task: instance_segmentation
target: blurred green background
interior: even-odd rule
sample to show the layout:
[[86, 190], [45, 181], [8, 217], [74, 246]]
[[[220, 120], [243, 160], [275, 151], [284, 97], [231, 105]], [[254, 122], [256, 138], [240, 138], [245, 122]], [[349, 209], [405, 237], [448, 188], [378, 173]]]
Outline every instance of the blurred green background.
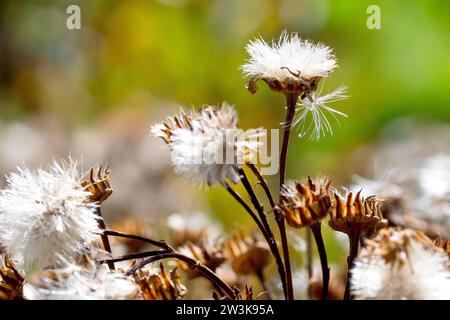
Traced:
[[[154, 138], [139, 146], [140, 158], [136, 160], [130, 154], [140, 135], [147, 137], [149, 126], [175, 111], [180, 106], [190, 107], [227, 101], [237, 107], [242, 128], [260, 127], [276, 128], [283, 119], [283, 97], [261, 84], [258, 92], [252, 96], [246, 89], [239, 67], [246, 59], [245, 45], [258, 34], [268, 41], [276, 37], [285, 29], [315, 41], [322, 41], [334, 49], [340, 66], [324, 84], [326, 90], [335, 88], [341, 84], [348, 86], [350, 98], [336, 104], [336, 108], [350, 116], [334, 126], [335, 134], [315, 142], [294, 136], [290, 147], [288, 177], [296, 178], [323, 173], [330, 175], [337, 184], [347, 184], [353, 172], [361, 172], [365, 160], [354, 156], [354, 150], [375, 140], [381, 128], [394, 119], [406, 115], [427, 119], [450, 120], [450, 96], [448, 92], [450, 81], [450, 1], [415, 1], [239, 0], [79, 1], [0, 1], [0, 125], [30, 123], [37, 128], [18, 142], [9, 142], [14, 148], [1, 151], [14, 153], [38, 147], [33, 142], [41, 127], [48, 131], [50, 140], [60, 137], [56, 153], [47, 157], [77, 155], [78, 149], [68, 145], [78, 131], [91, 133], [77, 136], [78, 145], [90, 145], [97, 149], [107, 144], [124, 155], [115, 160], [102, 153], [100, 157], [112, 162], [112, 170], [127, 161], [122, 176], [112, 180], [119, 198], [114, 213], [128, 214], [128, 203], [141, 193], [146, 201], [134, 211], [142, 210], [149, 221], [154, 216], [166, 216], [174, 211], [187, 210], [208, 210], [228, 228], [251, 222], [220, 188], [200, 193], [185, 182], [173, 189], [167, 181], [177, 179], [167, 165], [168, 159], [162, 144]], [[82, 30], [66, 30], [66, 7], [77, 3], [81, 7]], [[366, 27], [367, 7], [375, 3], [381, 7], [381, 30], [370, 30]], [[18, 163], [6, 166], [4, 170], [32, 159], [17, 157]], [[143, 183], [131, 182], [133, 173], [136, 177], [144, 176]], [[38, 148], [44, 148], [48, 144], [45, 138]], [[130, 195], [120, 197], [121, 188]], [[35, 162], [44, 162], [42, 154]], [[151, 164], [162, 160], [166, 162], [160, 165]], [[168, 201], [167, 207], [159, 204], [164, 201]], [[120, 140], [125, 135], [130, 139]]]

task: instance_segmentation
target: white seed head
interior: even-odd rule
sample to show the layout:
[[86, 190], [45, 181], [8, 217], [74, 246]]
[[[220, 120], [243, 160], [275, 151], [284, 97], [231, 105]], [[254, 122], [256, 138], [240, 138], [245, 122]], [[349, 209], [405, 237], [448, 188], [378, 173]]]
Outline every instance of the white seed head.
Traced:
[[[363, 249], [360, 255], [355, 261], [354, 265], [351, 271], [351, 284], [352, 292], [357, 299], [385, 299], [392, 300], [407, 299], [420, 300], [443, 299], [447, 300], [450, 299], [450, 279], [449, 260], [446, 254], [436, 248], [426, 246], [412, 237], [405, 244], [403, 248], [388, 259], [376, 254], [367, 254], [367, 250]], [[400, 231], [396, 231], [392, 236], [391, 240], [395, 242], [403, 236]]]
[[87, 202], [90, 193], [85, 191], [80, 183], [80, 177], [76, 162], [71, 161], [60, 164], [54, 162], [48, 171], [40, 169], [34, 172], [26, 168], [18, 168], [18, 173], [11, 173], [7, 178], [7, 188], [0, 193], [0, 241], [6, 252], [16, 259], [26, 267], [36, 267], [41, 268], [51, 265], [58, 265], [59, 256], [71, 260], [84, 250], [86, 244], [96, 239], [99, 230], [95, 210], [97, 205]]
[[44, 273], [39, 279], [24, 286], [24, 297], [31, 300], [103, 300], [107, 299], [116, 300], [133, 299], [138, 296], [139, 288], [135, 282], [130, 278], [119, 272], [114, 271], [110, 272], [105, 265], [97, 266], [93, 264], [89, 266], [80, 266], [73, 264], [69, 264], [59, 269], [48, 270], [47, 273], [51, 273], [50, 277]]
[[235, 110], [225, 103], [218, 107], [212, 106], [206, 107], [189, 117], [184, 124], [175, 116], [177, 126], [172, 126], [165, 124], [153, 128], [153, 133], [157, 136], [161, 136], [161, 131], [164, 135], [164, 139], [168, 144], [172, 153], [172, 164], [175, 168], [175, 172], [199, 184], [205, 183], [209, 186], [228, 180], [236, 184], [240, 179], [237, 169], [247, 162], [254, 155], [261, 143], [258, 140], [263, 131], [257, 129], [245, 131], [237, 127], [238, 118]]
[[241, 67], [245, 76], [248, 78], [257, 80], [262, 79], [267, 81], [276, 80], [282, 83], [286, 83], [290, 81], [297, 81], [299, 77], [305, 81], [327, 77], [337, 66], [337, 62], [330, 48], [323, 44], [301, 39], [296, 33], [289, 35], [285, 30], [276, 43], [275, 41], [270, 45], [260, 38], [253, 40], [247, 45], [246, 49], [250, 57], [248, 61]]

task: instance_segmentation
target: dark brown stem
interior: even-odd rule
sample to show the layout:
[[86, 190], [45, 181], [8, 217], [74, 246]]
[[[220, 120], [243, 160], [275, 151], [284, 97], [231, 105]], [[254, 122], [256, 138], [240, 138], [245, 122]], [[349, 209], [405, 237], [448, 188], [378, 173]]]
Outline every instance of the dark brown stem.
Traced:
[[[310, 228], [306, 228], [305, 233], [306, 231], [306, 262], [307, 268], [308, 278], [309, 282], [312, 279], [313, 275], [313, 260], [312, 241], [312, 233]], [[309, 298], [311, 298], [310, 293], [308, 290]]]
[[[267, 234], [267, 241], [276, 262], [281, 281], [283, 288], [283, 290], [287, 295], [286, 274], [282, 258], [273, 234], [263, 209], [243, 169], [239, 169], [241, 180], [244, 186], [250, 197], [252, 203], [254, 207], [257, 211]], [[286, 294], [286, 300], [288, 297]]]
[[349, 255], [347, 259], [348, 270], [347, 275], [345, 290], [344, 296], [344, 300], [351, 300], [351, 293], [350, 289], [351, 277], [351, 269], [353, 265], [354, 261], [358, 254], [359, 248], [360, 234], [361, 233], [357, 232], [349, 235]]
[[[103, 233], [102, 235], [101, 233], [101, 238], [105, 251], [109, 253], [110, 256], [112, 256], [112, 252], [110, 243], [108, 237], [108, 236]], [[99, 227], [102, 231], [106, 230], [106, 226], [102, 215], [100, 206], [98, 206], [96, 210], [96, 214], [99, 216], [98, 223]], [[115, 267], [113, 262], [108, 262], [108, 266], [110, 270], [115, 270]]]
[[266, 181], [256, 166], [250, 163], [249, 166], [252, 171], [258, 179], [260, 184], [265, 192], [271, 206], [274, 211], [276, 221], [279, 229], [282, 246], [284, 260], [284, 264], [286, 277], [286, 283], [285, 294], [288, 300], [293, 300], [294, 297], [292, 275], [290, 259], [286, 227], [284, 219], [281, 213], [275, 203], [269, 188]]
[[112, 230], [104, 230], [103, 233], [105, 235], [113, 236], [131, 239], [144, 242], [158, 247], [164, 249], [169, 250], [173, 250], [165, 241], [161, 240], [162, 241], [157, 241], [147, 238], [140, 236]]
[[235, 299], [235, 294], [231, 287], [227, 284], [211, 270], [207, 267], [196, 260], [186, 256], [178, 252], [170, 252], [166, 252], [155, 256], [150, 256], [150, 258], [144, 260], [138, 263], [133, 267], [127, 271], [126, 275], [130, 275], [146, 265], [150, 263], [155, 262], [160, 260], [174, 258], [183, 261], [188, 264], [192, 268], [198, 270], [202, 275], [212, 282], [214, 286], [220, 287], [231, 299]]
[[327, 300], [330, 275], [330, 270], [328, 266], [327, 256], [325, 247], [323, 239], [321, 232], [321, 226], [320, 222], [318, 222], [310, 226], [316, 243], [320, 259], [321, 266], [322, 272], [322, 282], [323, 280], [322, 289], [322, 300]]
[[266, 239], [268, 239], [268, 236], [266, 230], [257, 216], [250, 207], [242, 198], [237, 192], [233, 190], [229, 184], [225, 182], [222, 182], [222, 185], [233, 198], [248, 212], [263, 234]]
[[292, 123], [295, 114], [296, 104], [298, 97], [298, 95], [294, 93], [286, 93], [286, 99], [287, 105], [286, 116], [283, 128], [283, 134], [282, 147], [280, 153], [280, 191], [285, 181], [286, 170], [287, 156], [289, 142]]
[[112, 263], [136, 259], [147, 258], [145, 257], [155, 256], [167, 253], [173, 251], [167, 250], [153, 250], [151, 251], [147, 251], [119, 256], [112, 258], [101, 260], [96, 260], [96, 263], [101, 264], [113, 262]]
[[265, 278], [262, 270], [259, 270], [256, 274], [257, 277], [260, 282], [262, 287], [266, 294], [267, 298], [267, 300], [272, 300], [272, 296], [269, 289], [268, 288], [266, 284]]
[[[279, 189], [281, 193], [285, 180], [288, 148], [292, 123], [294, 118], [298, 94], [294, 93], [286, 93], [286, 113], [284, 125], [282, 145], [280, 153], [280, 164]], [[287, 299], [292, 301], [293, 297], [292, 273], [288, 248], [287, 238], [285, 220], [282, 214], [276, 216], [277, 223], [280, 231], [280, 236], [282, 241], [283, 253], [285, 262], [287, 289]]]

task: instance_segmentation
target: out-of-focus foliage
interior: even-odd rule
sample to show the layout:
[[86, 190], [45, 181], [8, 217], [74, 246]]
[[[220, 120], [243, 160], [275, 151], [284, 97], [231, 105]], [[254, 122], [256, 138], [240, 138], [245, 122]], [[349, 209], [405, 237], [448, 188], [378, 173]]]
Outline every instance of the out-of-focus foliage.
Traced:
[[[244, 87], [245, 82], [238, 67], [246, 60], [245, 45], [258, 34], [267, 39], [276, 38], [283, 29], [299, 33], [302, 37], [324, 42], [335, 50], [340, 66], [323, 86], [325, 91], [342, 83], [348, 86], [351, 99], [339, 102], [338, 109], [348, 114], [350, 118], [341, 120], [342, 127], [335, 125], [335, 135], [317, 142], [294, 137], [291, 144], [288, 175], [293, 178], [321, 173], [329, 174], [338, 183], [347, 183], [350, 173], [362, 171], [364, 157], [353, 157], [354, 149], [377, 138], [379, 129], [396, 117], [406, 115], [450, 121], [450, 97], [447, 92], [450, 81], [449, 3], [441, 1], [412, 1], [240, 0], [78, 1], [0, 1], [0, 130], [3, 143], [0, 159], [13, 159], [10, 164], [0, 163], [4, 171], [24, 162], [45, 163], [48, 157], [84, 154], [88, 161], [107, 160], [112, 162], [112, 184], [121, 184], [113, 198], [128, 190], [131, 198], [136, 192], [149, 195], [164, 187], [167, 203], [181, 201], [178, 205], [156, 206], [159, 210], [147, 209], [148, 213], [166, 215], [176, 210], [197, 208], [201, 195], [180, 200], [180, 193], [196, 194], [190, 186], [182, 187], [182, 181], [172, 188], [175, 177], [164, 164], [168, 162], [167, 152], [152, 138], [147, 137], [147, 126], [172, 113], [181, 105], [188, 107], [219, 103], [224, 100], [236, 106], [240, 114], [242, 128], [259, 127], [276, 128], [283, 119], [283, 96], [274, 94], [263, 86], [253, 97]], [[228, 227], [234, 227], [244, 214], [220, 188], [208, 192], [209, 205]], [[66, 9], [69, 4], [77, 4], [81, 7], [82, 29], [69, 31], [66, 27]], [[370, 30], [366, 27], [367, 7], [377, 3], [381, 9], [381, 30]], [[45, 153], [49, 145], [55, 146], [56, 154]], [[4, 136], [8, 133], [17, 140], [6, 142]], [[22, 157], [13, 157], [17, 149], [26, 154]], [[114, 181], [114, 171], [121, 173], [120, 179]], [[31, 162], [29, 153], [38, 155]], [[154, 196], [153, 204], [163, 198]], [[33, 131], [22, 123], [35, 126]], [[146, 206], [140, 203], [136, 205], [139, 210]], [[120, 212], [124, 212], [125, 195]]]

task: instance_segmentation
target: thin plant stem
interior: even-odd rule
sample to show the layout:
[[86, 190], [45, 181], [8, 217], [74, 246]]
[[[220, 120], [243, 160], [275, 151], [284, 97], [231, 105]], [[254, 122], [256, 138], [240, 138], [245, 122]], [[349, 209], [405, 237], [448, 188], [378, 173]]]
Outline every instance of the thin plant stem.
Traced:
[[258, 270], [258, 271], [256, 274], [257, 277], [260, 282], [262, 287], [266, 294], [267, 298], [267, 300], [271, 300], [273, 299], [271, 293], [266, 284], [266, 281], [262, 270]]
[[278, 206], [275, 203], [272, 195], [266, 181], [256, 166], [252, 164], [248, 164], [249, 167], [258, 179], [260, 184], [265, 192], [271, 206], [274, 211], [276, 221], [279, 229], [282, 246], [283, 255], [284, 259], [284, 263], [286, 278], [286, 291], [285, 293], [288, 300], [292, 300], [294, 298], [293, 289], [293, 284], [291, 266], [288, 242], [285, 223], [284, 218], [279, 210]]
[[322, 272], [322, 300], [327, 300], [328, 296], [328, 291], [330, 275], [330, 270], [328, 266], [328, 263], [326, 251], [321, 231], [321, 224], [322, 223], [318, 222], [310, 226], [317, 246], [317, 249], [319, 254]]
[[280, 185], [279, 183], [280, 191], [285, 181], [286, 170], [287, 156], [289, 142], [292, 123], [293, 119], [294, 119], [296, 106], [298, 95], [294, 93], [286, 93], [286, 102], [287, 108], [285, 121], [283, 127], [283, 134], [282, 147], [280, 153]]
[[222, 182], [222, 185], [233, 198], [248, 212], [263, 234], [266, 240], [267, 238], [268, 240], [268, 236], [266, 231], [262, 223], [257, 216], [250, 207], [235, 190], [232, 189], [230, 185], [226, 182]]
[[286, 275], [285, 268], [276, 242], [272, 231], [268, 222], [262, 206], [261, 205], [243, 169], [239, 169], [241, 180], [244, 186], [250, 197], [252, 203], [258, 213], [263, 225], [266, 230], [268, 238], [266, 239], [268, 243], [277, 265], [278, 270], [283, 288], [283, 290], [286, 294], [286, 299], [288, 298], [287, 294]]
[[351, 269], [353, 265], [354, 261], [358, 254], [359, 249], [360, 233], [361, 232], [356, 232], [352, 234], [347, 235], [349, 236], [349, 255], [347, 259], [347, 263], [348, 267], [346, 283], [344, 296], [344, 300], [351, 300], [351, 293], [350, 289], [351, 277]]
[[[306, 234], [306, 261], [307, 269], [308, 279], [311, 280], [313, 276], [313, 259], [312, 240], [312, 232], [310, 228], [306, 228], [305, 232]], [[308, 289], [308, 293], [310, 299], [311, 297], [311, 293]]]
[[[111, 257], [112, 255], [112, 251], [108, 236], [103, 233], [99, 236], [101, 236], [102, 243], [104, 248], [106, 252], [108, 252]], [[104, 219], [102, 215], [100, 206], [98, 207], [97, 207], [95, 212], [99, 218], [98, 221], [99, 228], [103, 231], [106, 229], [106, 225], [104, 221]], [[108, 262], [108, 266], [110, 270], [115, 270], [115, 267], [113, 262]]]
[[164, 241], [155, 241], [155, 240], [140, 236], [126, 233], [112, 230], [104, 230], [103, 233], [105, 235], [113, 236], [131, 239], [144, 242], [158, 247], [163, 249], [170, 250], [174, 250]]
[[[280, 153], [280, 162], [279, 185], [279, 191], [281, 191], [285, 181], [286, 171], [287, 155], [289, 142], [292, 123], [295, 115], [296, 104], [298, 97], [298, 93], [286, 93], [286, 113], [284, 125], [282, 145]], [[293, 295], [292, 274], [290, 261], [287, 240], [285, 220], [283, 216], [280, 213], [277, 217], [277, 223], [280, 230], [280, 235], [282, 240], [283, 252], [285, 261], [287, 289], [286, 293], [289, 301], [293, 299]]]
[[178, 252], [167, 251], [156, 255], [149, 255], [150, 257], [141, 261], [134, 266], [126, 272], [126, 275], [130, 275], [146, 265], [150, 263], [165, 259], [169, 259], [174, 258], [183, 261], [189, 265], [193, 269], [197, 270], [206, 278], [212, 282], [214, 286], [220, 287], [229, 297], [233, 299], [235, 298], [235, 294], [232, 288], [227, 284], [210, 269], [196, 260], [182, 254]]

